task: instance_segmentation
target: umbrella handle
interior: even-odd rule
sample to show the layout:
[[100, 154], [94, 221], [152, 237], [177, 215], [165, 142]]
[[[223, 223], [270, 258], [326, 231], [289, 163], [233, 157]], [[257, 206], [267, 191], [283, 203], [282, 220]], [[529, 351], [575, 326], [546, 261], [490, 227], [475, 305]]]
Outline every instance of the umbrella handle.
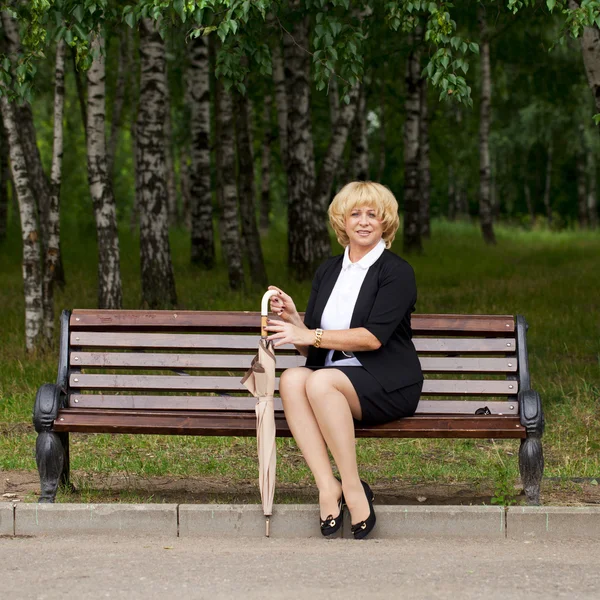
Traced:
[[274, 290], [269, 290], [262, 296], [261, 307], [261, 337], [263, 338], [267, 337], [268, 333], [265, 329], [267, 325], [268, 313], [268, 304], [269, 300], [272, 296], [277, 294], [278, 292]]

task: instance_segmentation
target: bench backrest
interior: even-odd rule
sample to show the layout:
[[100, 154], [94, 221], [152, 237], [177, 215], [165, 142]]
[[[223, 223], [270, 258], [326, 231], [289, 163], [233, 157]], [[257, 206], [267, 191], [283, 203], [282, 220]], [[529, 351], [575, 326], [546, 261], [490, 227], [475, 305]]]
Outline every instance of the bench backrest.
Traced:
[[[67, 390], [67, 404], [72, 407], [100, 409], [116, 408], [174, 410], [253, 410], [255, 402], [239, 381], [255, 354], [259, 336], [260, 314], [250, 312], [84, 310], [64, 311], [61, 320], [61, 352], [58, 383]], [[529, 389], [526, 340], [526, 325], [524, 317], [472, 315], [416, 315], [412, 317], [414, 340], [426, 378], [417, 414], [432, 415], [472, 415], [479, 409], [486, 407], [492, 415], [518, 415], [517, 394], [520, 389]], [[304, 359], [289, 346], [277, 349], [277, 370], [304, 365]], [[280, 401], [276, 399], [276, 408], [281, 409]]]

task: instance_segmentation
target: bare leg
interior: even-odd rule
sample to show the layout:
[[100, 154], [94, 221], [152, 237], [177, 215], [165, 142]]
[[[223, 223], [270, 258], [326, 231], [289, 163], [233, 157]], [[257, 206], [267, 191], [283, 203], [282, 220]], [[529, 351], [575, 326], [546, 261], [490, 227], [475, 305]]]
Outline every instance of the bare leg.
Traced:
[[349, 379], [343, 372], [336, 369], [323, 369], [312, 373], [306, 383], [306, 392], [321, 433], [338, 467], [342, 480], [344, 496], [352, 517], [353, 524], [366, 520], [370, 512], [369, 505], [362, 486], [358, 472], [353, 418], [360, 419], [362, 415], [359, 399]]
[[334, 516], [338, 514], [338, 504], [342, 492], [340, 484], [334, 477], [326, 445], [306, 394], [306, 382], [313, 373], [310, 369], [300, 367], [287, 369], [282, 375], [280, 381], [280, 392], [287, 422], [294, 438], [314, 476], [319, 492], [319, 498], [321, 518], [325, 519], [330, 515]]

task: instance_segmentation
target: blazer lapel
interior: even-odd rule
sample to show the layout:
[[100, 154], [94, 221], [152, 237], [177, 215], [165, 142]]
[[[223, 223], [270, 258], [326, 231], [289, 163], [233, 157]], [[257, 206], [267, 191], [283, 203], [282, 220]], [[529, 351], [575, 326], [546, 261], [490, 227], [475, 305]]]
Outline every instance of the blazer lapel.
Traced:
[[356, 302], [351, 319], [350, 328], [360, 327], [366, 321], [373, 303], [373, 296], [377, 289], [378, 268], [374, 265], [369, 268], [361, 287]]
[[324, 276], [321, 282], [317, 298], [315, 303], [315, 307], [313, 317], [313, 325], [315, 328], [320, 326], [322, 314], [340, 273], [343, 262], [343, 254], [340, 258]]

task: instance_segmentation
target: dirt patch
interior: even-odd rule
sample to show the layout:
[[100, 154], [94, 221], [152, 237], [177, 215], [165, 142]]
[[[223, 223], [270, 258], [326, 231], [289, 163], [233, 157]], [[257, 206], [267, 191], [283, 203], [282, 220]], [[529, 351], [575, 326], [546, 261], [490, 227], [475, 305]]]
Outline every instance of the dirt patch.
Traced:
[[[58, 500], [65, 502], [131, 502], [154, 503], [260, 503], [257, 481], [232, 480], [203, 477], [180, 478], [166, 477], [142, 477], [135, 475], [118, 475], [106, 476], [74, 472], [73, 479], [76, 489], [68, 493], [62, 492]], [[379, 505], [479, 505], [492, 503], [493, 485], [465, 483], [431, 484], [418, 484], [400, 481], [386, 481], [372, 484]], [[600, 505], [600, 486], [588, 479], [570, 480], [544, 479], [542, 487], [542, 502], [547, 505]], [[38, 474], [31, 471], [7, 471], [0, 473], [0, 501], [12, 501], [35, 502], [40, 492]], [[277, 483], [275, 503], [317, 503], [317, 491], [314, 485], [284, 483]], [[515, 487], [515, 503], [524, 503], [525, 499], [520, 488]]]

